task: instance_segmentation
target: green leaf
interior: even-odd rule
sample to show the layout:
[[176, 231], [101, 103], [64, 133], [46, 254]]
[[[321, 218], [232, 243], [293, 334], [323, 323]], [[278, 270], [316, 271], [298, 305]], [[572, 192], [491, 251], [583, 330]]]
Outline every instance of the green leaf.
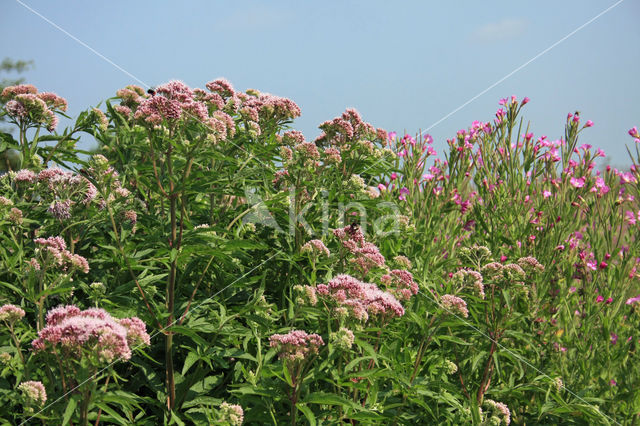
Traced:
[[68, 424], [74, 412], [78, 402], [78, 396], [73, 396], [69, 401], [66, 407], [63, 415], [62, 424], [63, 426]]
[[310, 426], [315, 426], [316, 424], [316, 420], [314, 415], [310, 408], [304, 403], [299, 403], [297, 404], [296, 405], [297, 409], [301, 411], [302, 412], [309, 423]]

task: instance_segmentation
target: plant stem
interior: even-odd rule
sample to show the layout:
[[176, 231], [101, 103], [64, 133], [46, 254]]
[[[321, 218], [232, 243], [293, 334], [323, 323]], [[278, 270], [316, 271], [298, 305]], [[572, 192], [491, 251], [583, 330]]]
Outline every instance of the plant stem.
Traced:
[[[175, 384], [173, 360], [173, 333], [168, 331], [166, 337], [165, 353], [166, 373], [166, 382], [168, 394], [168, 409], [173, 411], [176, 399], [175, 390]], [[167, 285], [167, 310], [168, 314], [167, 323], [167, 328], [171, 327], [174, 322], [175, 289], [177, 266], [177, 254], [171, 256], [175, 257], [171, 262]], [[169, 196], [170, 206], [170, 224], [171, 228], [170, 245], [171, 250], [179, 250], [179, 242], [177, 239], [177, 210], [176, 202], [177, 196], [173, 181], [170, 179], [170, 192]], [[171, 145], [167, 151], [166, 157], [167, 171], [170, 177], [172, 174], [172, 161], [171, 156], [172, 150]]]

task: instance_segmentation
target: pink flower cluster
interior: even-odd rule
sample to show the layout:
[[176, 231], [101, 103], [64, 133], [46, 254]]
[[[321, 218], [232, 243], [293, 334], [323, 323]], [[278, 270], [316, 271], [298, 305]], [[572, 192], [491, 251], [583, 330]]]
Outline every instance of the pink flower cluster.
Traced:
[[25, 316], [25, 311], [21, 308], [17, 306], [10, 304], [4, 304], [0, 309], [0, 321], [3, 321], [12, 324], [21, 319]]
[[[59, 235], [58, 237], [38, 238], [34, 239], [34, 241], [39, 247], [40, 252], [44, 254], [42, 257], [44, 262], [48, 262], [52, 259], [55, 264], [61, 267], [63, 271], [67, 271], [70, 269], [78, 269], [85, 273], [89, 273], [89, 265], [85, 257], [75, 254], [74, 254], [66, 250], [66, 243]], [[48, 258], [45, 254], [49, 254], [52, 258]]]
[[348, 275], [342, 274], [334, 278], [327, 284], [318, 284], [316, 293], [333, 301], [339, 306], [335, 309], [338, 313], [343, 312], [361, 321], [367, 321], [371, 315], [375, 316], [388, 317], [400, 316], [404, 315], [404, 309], [402, 305], [391, 293], [380, 290], [375, 284], [368, 283], [364, 283], [353, 277]]
[[270, 337], [270, 347], [276, 348], [279, 358], [294, 361], [302, 361], [311, 354], [317, 354], [319, 347], [324, 345], [323, 339], [317, 334], [309, 334], [301, 330], [293, 330], [286, 334], [275, 334]]
[[382, 129], [377, 129], [369, 123], [364, 122], [358, 112], [354, 109], [347, 109], [341, 116], [324, 122], [319, 127], [323, 132], [315, 141], [317, 145], [323, 146], [332, 145], [346, 148], [364, 146], [356, 142], [363, 140], [371, 141], [377, 139], [386, 144], [386, 132]]
[[394, 294], [401, 300], [409, 300], [411, 296], [417, 294], [418, 290], [418, 286], [415, 282], [412, 275], [409, 271], [397, 269], [395, 269], [381, 277], [381, 282], [388, 287], [391, 287], [390, 291]]
[[135, 317], [120, 320], [114, 319], [106, 310], [94, 308], [83, 311], [73, 305], [67, 305], [50, 310], [46, 318], [46, 326], [38, 334], [38, 338], [33, 341], [32, 345], [35, 351], [53, 350], [59, 346], [64, 355], [78, 359], [88, 354], [99, 363], [109, 363], [117, 359], [128, 360], [131, 356], [131, 346], [138, 345], [149, 345], [150, 338], [146, 331], [146, 327], [142, 321]]
[[301, 248], [301, 253], [310, 253], [314, 255], [320, 255], [324, 254], [328, 257], [330, 256], [330, 252], [328, 248], [324, 244], [321, 240], [315, 239], [307, 242]]
[[280, 97], [267, 93], [263, 93], [256, 96], [239, 95], [240, 99], [243, 100], [241, 107], [241, 112], [248, 116], [255, 122], [259, 122], [269, 120], [274, 120], [280, 122], [284, 122], [295, 118], [301, 116], [301, 111], [298, 105], [290, 99]]
[[364, 235], [360, 227], [349, 225], [343, 228], [338, 228], [333, 231], [334, 235], [339, 239], [342, 244], [354, 257], [348, 260], [355, 264], [364, 276], [368, 273], [370, 269], [378, 267], [379, 268], [385, 266], [385, 259], [377, 247], [373, 244], [365, 241]]
[[16, 172], [13, 178], [15, 182], [21, 185], [34, 184], [40, 186], [37, 194], [45, 200], [50, 201], [48, 212], [58, 219], [63, 220], [71, 217], [71, 211], [73, 206], [79, 204], [87, 204], [94, 200], [97, 194], [96, 188], [89, 180], [82, 176], [57, 168], [43, 169], [37, 174], [30, 170], [26, 169], [22, 169]]
[[18, 388], [22, 393], [26, 401], [27, 405], [35, 405], [40, 407], [44, 406], [47, 399], [46, 391], [44, 385], [39, 381], [27, 381], [20, 384]]
[[505, 425], [509, 425], [511, 420], [510, 410], [506, 404], [489, 399], [484, 400], [484, 405], [487, 406], [495, 412], [502, 421]]
[[242, 424], [244, 418], [244, 414], [243, 410], [241, 406], [236, 404], [230, 404], [224, 401], [220, 406], [220, 419], [218, 419], [219, 424], [227, 424], [233, 426], [238, 426]]
[[48, 131], [53, 131], [58, 123], [58, 118], [55, 114], [56, 111], [63, 112], [67, 110], [67, 101], [54, 93], [48, 92], [42, 92], [38, 93], [35, 86], [28, 84], [5, 87], [0, 95], [0, 99], [6, 103], [4, 108], [9, 116], [22, 123], [25, 123], [30, 126], [36, 126], [45, 125]]
[[443, 308], [450, 313], [456, 313], [464, 317], [468, 317], [468, 312], [467, 305], [465, 301], [459, 297], [450, 294], [446, 294], [440, 297], [440, 303]]
[[452, 275], [452, 278], [457, 285], [460, 290], [466, 287], [472, 287], [479, 297], [483, 299], [485, 298], [484, 286], [483, 282], [483, 278], [482, 274], [476, 271], [471, 270], [461, 269]]

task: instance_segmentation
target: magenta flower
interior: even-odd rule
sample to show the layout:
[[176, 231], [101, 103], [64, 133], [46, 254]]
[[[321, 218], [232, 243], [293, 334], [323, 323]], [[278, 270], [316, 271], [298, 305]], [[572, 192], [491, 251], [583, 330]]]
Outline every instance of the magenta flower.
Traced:
[[610, 340], [612, 345], [614, 345], [616, 344], [618, 340], [618, 335], [612, 332], [610, 334]]
[[585, 178], [583, 177], [577, 178], [574, 177], [570, 178], [570, 184], [575, 187], [578, 188], [582, 188], [585, 184]]
[[631, 136], [635, 138], [640, 138], [640, 134], [637, 127], [635, 126], [629, 130], [628, 133]]
[[638, 295], [638, 296], [627, 299], [628, 300], [624, 303], [627, 305], [631, 305], [640, 302], [640, 295]]
[[587, 120], [587, 121], [584, 126], [585, 128], [592, 127], [594, 123], [590, 120]]
[[603, 296], [602, 295], [598, 295], [596, 299], [596, 303], [600, 303], [604, 301], [605, 300]]

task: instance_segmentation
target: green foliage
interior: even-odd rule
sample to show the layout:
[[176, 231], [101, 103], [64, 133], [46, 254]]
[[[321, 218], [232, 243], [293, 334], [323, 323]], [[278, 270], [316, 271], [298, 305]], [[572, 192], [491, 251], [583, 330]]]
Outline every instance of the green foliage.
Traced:
[[[449, 153], [436, 160], [430, 137], [389, 137], [351, 110], [319, 126], [324, 133], [312, 143], [288, 127], [300, 111], [291, 101], [255, 91], [237, 92], [223, 79], [197, 91], [173, 81], [149, 93], [130, 85], [105, 102], [105, 112], [93, 109], [81, 113], [72, 127], [57, 134], [51, 114], [62, 115], [67, 103], [27, 88], [46, 105], [12, 94], [8, 99], [25, 103], [2, 109], [18, 131], [18, 138], [3, 132], [0, 151], [6, 153], [0, 180], [0, 303], [16, 305], [25, 315], [17, 319], [0, 310], [0, 416], [6, 423], [97, 424], [398, 424], [587, 424], [632, 423], [640, 410], [636, 353], [638, 320], [638, 271], [638, 171], [592, 173], [596, 151], [578, 145], [580, 115], [569, 116], [562, 141], [535, 140], [519, 117], [525, 102], [505, 99], [494, 123], [476, 123], [449, 141]], [[146, 325], [151, 342], [130, 342], [131, 356], [105, 361], [105, 329], [73, 346], [70, 342], [32, 351], [33, 343], [53, 321], [46, 314], [61, 304], [103, 309], [116, 319], [139, 317]], [[84, 161], [74, 146], [84, 132], [100, 143], [100, 152]], [[30, 381], [42, 382], [48, 395], [45, 404], [18, 387]], [[82, 327], [65, 331], [72, 338], [82, 335]]]

